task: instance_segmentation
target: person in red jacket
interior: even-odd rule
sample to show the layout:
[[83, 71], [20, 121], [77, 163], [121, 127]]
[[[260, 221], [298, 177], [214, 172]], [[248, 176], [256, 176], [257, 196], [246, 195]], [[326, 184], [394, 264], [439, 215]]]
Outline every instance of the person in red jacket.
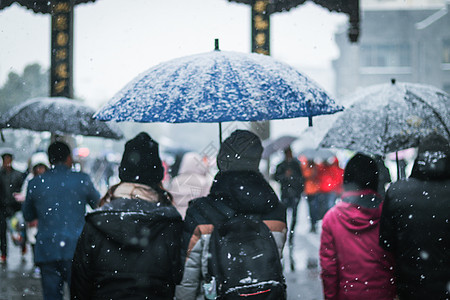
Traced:
[[394, 281], [394, 263], [392, 254], [383, 249], [379, 244], [379, 224], [383, 200], [376, 192], [378, 184], [378, 170], [375, 160], [363, 154], [356, 154], [348, 163], [344, 172], [344, 191], [341, 197], [342, 201], [338, 203], [325, 214], [322, 224], [320, 251], [321, 276], [325, 300], [350, 300], [354, 299], [377, 300], [393, 300], [396, 296], [396, 287]]
[[337, 198], [342, 192], [342, 187], [344, 170], [340, 168], [338, 160], [335, 156], [333, 156], [318, 165], [318, 173], [319, 191], [317, 195], [318, 200], [319, 204], [319, 218], [322, 219], [325, 214], [330, 208], [334, 206]]

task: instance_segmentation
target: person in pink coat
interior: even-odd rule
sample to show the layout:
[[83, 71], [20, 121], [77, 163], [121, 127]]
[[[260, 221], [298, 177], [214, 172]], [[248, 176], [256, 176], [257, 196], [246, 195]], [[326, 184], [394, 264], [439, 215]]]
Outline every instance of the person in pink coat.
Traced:
[[321, 276], [325, 300], [363, 299], [368, 300], [391, 300], [396, 298], [396, 289], [394, 279], [394, 263], [392, 255], [379, 246], [379, 224], [383, 199], [376, 193], [378, 182], [378, 170], [375, 160], [363, 154], [356, 154], [348, 163], [344, 171], [344, 191], [339, 202], [327, 212], [323, 219], [322, 226], [320, 253]]

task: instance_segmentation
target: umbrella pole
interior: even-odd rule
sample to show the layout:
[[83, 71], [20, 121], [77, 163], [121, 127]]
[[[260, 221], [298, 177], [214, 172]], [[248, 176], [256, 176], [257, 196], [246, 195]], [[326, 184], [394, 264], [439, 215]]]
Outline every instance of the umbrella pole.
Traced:
[[397, 172], [397, 181], [400, 180], [400, 169], [399, 164], [398, 151], [396, 151], [396, 156]]
[[309, 127], [313, 127], [312, 115], [310, 115], [311, 107], [311, 100], [308, 100], [306, 104], [307, 104], [308, 118], [308, 125]]
[[223, 123], [219, 122], [219, 142], [221, 146], [222, 143], [222, 124]]

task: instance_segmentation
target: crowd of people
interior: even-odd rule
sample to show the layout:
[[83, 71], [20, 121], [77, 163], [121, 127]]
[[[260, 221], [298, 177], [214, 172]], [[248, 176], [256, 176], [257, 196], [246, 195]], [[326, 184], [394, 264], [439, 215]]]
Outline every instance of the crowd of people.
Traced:
[[[286, 284], [283, 274], [283, 249], [287, 240], [290, 250], [293, 246], [299, 201], [304, 197], [309, 205], [310, 233], [320, 232], [320, 266], [325, 300], [362, 299], [450, 299], [450, 247], [448, 214], [450, 210], [450, 146], [447, 140], [435, 135], [421, 141], [411, 176], [390, 184], [390, 177], [381, 157], [357, 152], [341, 169], [335, 156], [320, 160], [300, 155], [294, 156], [291, 147], [284, 148], [284, 158], [271, 178], [280, 184], [280, 197], [259, 169], [263, 148], [259, 137], [247, 130], [235, 130], [221, 145], [216, 157], [217, 173], [212, 175], [208, 164], [200, 154], [191, 152], [184, 155], [178, 174], [166, 183], [164, 179], [166, 171], [160, 156], [158, 143], [144, 132], [127, 141], [118, 170], [119, 183], [112, 185], [102, 197], [88, 174], [72, 170], [73, 160], [71, 150], [66, 143], [59, 141], [52, 143], [46, 152], [35, 153], [30, 159], [28, 175], [12, 168], [13, 151], [3, 153], [0, 174], [0, 237], [1, 263], [7, 263], [7, 222], [14, 214], [21, 213], [27, 224], [20, 250], [24, 255], [30, 243], [37, 276], [41, 279], [44, 300], [63, 300], [65, 283], [69, 286], [71, 299], [286, 299]], [[93, 211], [85, 212], [88, 205]]]

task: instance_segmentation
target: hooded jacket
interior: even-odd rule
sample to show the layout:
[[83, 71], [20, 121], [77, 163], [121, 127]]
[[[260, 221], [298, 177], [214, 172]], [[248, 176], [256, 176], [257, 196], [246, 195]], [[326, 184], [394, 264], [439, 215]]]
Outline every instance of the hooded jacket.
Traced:
[[180, 257], [182, 224], [181, 217], [173, 206], [164, 205], [158, 201], [158, 194], [149, 187], [141, 184], [122, 183], [116, 190], [111, 201], [86, 216], [86, 223], [77, 245], [72, 268], [71, 295], [72, 299], [173, 299], [175, 286], [181, 280], [181, 264]]
[[174, 204], [177, 209], [183, 218], [185, 216], [189, 201], [195, 198], [207, 196], [212, 183], [213, 177], [209, 175], [207, 165], [203, 163], [202, 158], [198, 153], [188, 152], [183, 157], [181, 162], [179, 171], [177, 176], [173, 178], [169, 186], [169, 190], [173, 197]]
[[382, 215], [380, 229], [380, 244], [385, 248], [393, 253], [396, 261], [396, 276], [398, 292], [401, 299], [450, 299], [448, 287], [450, 280], [450, 224], [449, 220], [450, 210], [450, 152], [445, 141], [441, 142], [435, 138], [423, 143], [419, 149], [412, 173], [408, 179], [393, 183], [388, 189]]
[[378, 245], [379, 223], [381, 212], [381, 199], [373, 190], [361, 190], [357, 191], [343, 192], [342, 200], [327, 212], [323, 219], [322, 227], [320, 251], [321, 277], [323, 282], [325, 300], [363, 299], [368, 300], [393, 300], [396, 294], [394, 282], [393, 263], [392, 255]]
[[199, 207], [207, 207], [212, 210], [211, 215], [217, 215], [220, 211], [217, 202], [221, 202], [231, 208], [237, 213], [259, 215], [271, 231], [277, 244], [280, 256], [286, 239], [286, 209], [279, 201], [274, 191], [260, 173], [255, 171], [227, 171], [218, 173], [215, 178], [208, 197], [198, 198], [191, 201], [186, 214], [183, 237], [183, 252], [186, 256], [183, 278], [176, 290], [176, 299], [184, 300], [203, 299], [201, 287], [208, 271], [208, 252], [210, 235], [213, 229], [212, 221], [205, 217], [200, 211]]

